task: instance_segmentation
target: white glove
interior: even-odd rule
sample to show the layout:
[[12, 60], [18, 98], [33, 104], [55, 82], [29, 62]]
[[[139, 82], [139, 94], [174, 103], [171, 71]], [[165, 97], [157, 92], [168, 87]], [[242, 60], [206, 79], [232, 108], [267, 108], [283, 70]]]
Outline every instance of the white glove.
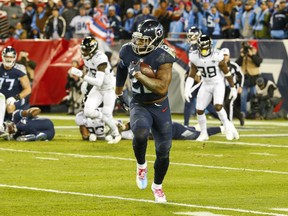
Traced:
[[237, 95], [237, 91], [236, 87], [231, 87], [230, 90], [229, 99], [234, 101], [235, 99], [236, 101]]
[[6, 101], [6, 104], [13, 105], [16, 101], [17, 100], [13, 97], [9, 97]]
[[87, 92], [88, 83], [86, 81], [83, 81], [82, 85], [81, 83], [81, 92], [84, 96]]
[[192, 98], [191, 89], [194, 83], [194, 79], [192, 77], [188, 77], [186, 80], [185, 84], [184, 93], [184, 97], [187, 102], [190, 102], [190, 98]]
[[74, 67], [71, 67], [70, 72], [70, 74], [74, 75], [78, 77], [82, 77], [83, 76], [83, 72], [80, 70]]

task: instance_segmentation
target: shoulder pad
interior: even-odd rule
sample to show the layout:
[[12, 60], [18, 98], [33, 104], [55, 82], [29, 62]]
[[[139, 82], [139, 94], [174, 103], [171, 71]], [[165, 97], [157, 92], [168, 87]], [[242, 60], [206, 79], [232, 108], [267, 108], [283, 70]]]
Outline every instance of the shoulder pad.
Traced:
[[170, 47], [165, 44], [163, 44], [158, 48], [162, 49], [168, 53], [174, 58], [175, 58], [176, 54], [174, 49]]

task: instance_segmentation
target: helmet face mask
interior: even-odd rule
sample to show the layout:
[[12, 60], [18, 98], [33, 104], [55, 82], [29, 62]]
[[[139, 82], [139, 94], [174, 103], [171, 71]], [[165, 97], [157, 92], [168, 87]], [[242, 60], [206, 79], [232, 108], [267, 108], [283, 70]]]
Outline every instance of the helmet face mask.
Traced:
[[5, 67], [10, 69], [11, 68], [15, 65], [17, 57], [17, 54], [14, 48], [10, 46], [9, 46], [5, 48], [4, 49], [2, 52], [2, 58], [3, 64]]
[[163, 36], [164, 36], [163, 32], [163, 28], [161, 24], [157, 21], [153, 20], [147, 20], [140, 24], [139, 25], [137, 31], [132, 34], [132, 48], [135, 53], [139, 55], [147, 54], [156, 49], [163, 43]]
[[88, 60], [92, 58], [98, 49], [98, 43], [96, 39], [93, 37], [89, 36], [85, 38], [84, 38], [80, 45], [82, 58], [86, 60]]
[[212, 45], [212, 41], [209, 36], [204, 35], [200, 35], [202, 36], [198, 39], [198, 49], [200, 53], [201, 56], [205, 57], [211, 54]]
[[197, 27], [193, 26], [188, 30], [187, 35], [187, 39], [190, 44], [193, 44], [191, 45], [197, 44], [198, 39], [199, 39], [202, 34], [201, 29], [200, 31]]

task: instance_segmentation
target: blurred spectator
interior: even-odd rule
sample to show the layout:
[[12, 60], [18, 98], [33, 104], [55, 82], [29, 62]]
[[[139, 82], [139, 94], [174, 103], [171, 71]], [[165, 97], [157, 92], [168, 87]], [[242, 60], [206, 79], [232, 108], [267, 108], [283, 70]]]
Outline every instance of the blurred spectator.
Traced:
[[231, 12], [233, 7], [235, 6], [236, 2], [235, 0], [216, 0], [215, 5], [215, 6], [220, 13], [224, 14], [226, 11], [229, 15]]
[[58, 0], [56, 4], [57, 9], [58, 7], [59, 15], [63, 16], [62, 15], [62, 14], [65, 8], [65, 6], [63, 2], [63, 0]]
[[207, 13], [207, 20], [209, 20], [211, 21], [207, 23], [208, 31], [209, 32], [207, 32], [210, 37], [212, 37], [212, 39], [219, 39], [223, 38], [222, 33], [222, 29], [225, 25], [226, 27], [226, 22], [224, 17], [223, 14], [219, 13], [219, 12], [215, 6], [211, 6], [210, 13]]
[[108, 17], [109, 13], [109, 10], [110, 6], [114, 6], [115, 8], [115, 13], [117, 17], [118, 15], [121, 19], [121, 9], [118, 3], [116, 2], [118, 1], [112, 0], [107, 0], [107, 4], [105, 5], [104, 12]]
[[252, 24], [254, 17], [253, 6], [253, 2], [252, 4], [251, 0], [248, 0], [245, 4], [243, 13], [240, 15], [239, 19], [239, 27], [240, 33], [242, 38], [248, 39], [252, 39], [253, 37], [253, 33]]
[[[171, 21], [169, 27], [169, 31], [171, 35], [170, 37], [175, 38], [180, 38], [182, 33], [184, 32], [184, 26], [185, 20], [183, 16], [183, 12], [185, 7], [184, 1], [183, 3], [182, 1], [177, 4], [177, 7], [174, 7], [173, 10], [173, 15], [175, 16], [175, 18], [176, 19]], [[179, 17], [180, 18], [176, 18], [177, 17]]]
[[[44, 26], [46, 21], [50, 15], [50, 14], [45, 8], [45, 4], [43, 3], [39, 3], [37, 6], [37, 10], [33, 17], [31, 25], [31, 28], [33, 32], [33, 37], [38, 34], [40, 34], [41, 39], [42, 38], [43, 30], [44, 30]], [[37, 32], [37, 34], [35, 33]]]
[[155, 9], [154, 14], [154, 15], [159, 21], [162, 25], [164, 30], [164, 37], [165, 39], [168, 35], [169, 30], [171, 21], [175, 20], [179, 20], [180, 18], [179, 13], [177, 12], [174, 14], [171, 8], [168, 11], [168, 4], [167, 0], [160, 0], [159, 8]]
[[61, 16], [59, 14], [59, 10], [56, 6], [52, 8], [52, 14], [46, 21], [44, 28], [44, 38], [49, 39], [55, 39], [64, 38], [66, 31], [66, 23], [65, 19]]
[[114, 38], [117, 39], [121, 39], [122, 37], [122, 30], [123, 28], [120, 16], [116, 15], [116, 9], [114, 5], [110, 5], [112, 6], [109, 6], [108, 14], [108, 18], [110, 26], [110, 29], [112, 29], [114, 34]]
[[286, 0], [280, 0], [280, 1], [277, 7], [272, 15], [271, 20], [271, 37], [274, 39], [283, 39], [288, 38], [288, 9], [286, 6]]
[[209, 17], [210, 11], [210, 5], [209, 1], [205, 0], [203, 2], [203, 4], [201, 8], [199, 8], [199, 11], [201, 16], [200, 20], [201, 19], [199, 28], [202, 32], [202, 34], [206, 34], [207, 36], [208, 32], [208, 22], [207, 18]]
[[9, 25], [8, 21], [7, 12], [2, 10], [0, 10], [0, 39], [3, 39], [8, 38], [9, 29]]
[[[81, 85], [83, 81], [83, 79], [71, 74], [71, 68], [70, 68], [68, 72], [66, 87], [67, 97], [66, 95], [63, 99], [63, 101], [65, 101], [68, 107], [68, 114], [75, 114], [81, 111], [82, 107], [82, 103], [84, 96], [81, 92]], [[75, 67], [75, 68], [79, 69], [80, 67], [79, 63], [77, 60], [73, 60], [71, 63], [71, 67]]]
[[183, 10], [184, 26], [184, 31], [186, 32], [193, 26], [197, 26], [197, 27], [201, 25], [201, 16], [198, 15], [201, 13], [197, 12], [199, 11], [193, 10], [193, 6], [191, 2], [189, 0], [186, 4], [185, 2], [185, 9]]
[[87, 27], [86, 22], [92, 19], [91, 17], [86, 15], [86, 11], [84, 7], [80, 7], [79, 10], [79, 15], [78, 15], [74, 17], [69, 25], [71, 28], [72, 33], [73, 31], [73, 38], [80, 38], [80, 39], [85, 37], [91, 34]]
[[73, 36], [73, 31], [70, 26], [69, 24], [71, 23], [72, 19], [78, 15], [79, 15], [79, 10], [74, 7], [74, 5], [73, 0], [70, 0], [66, 1], [66, 8], [63, 10], [62, 15], [66, 22], [66, 29], [65, 38], [68, 39], [72, 38]]
[[150, 11], [150, 14], [152, 14], [153, 10], [153, 5], [151, 3], [150, 4], [148, 0], [141, 0], [141, 9], [143, 9], [145, 7], [149, 7]]
[[131, 39], [132, 35], [132, 31], [134, 20], [135, 19], [134, 16], [134, 10], [131, 8], [129, 8], [126, 13], [126, 17], [124, 21], [124, 28], [122, 36], [123, 36], [123, 39]]
[[8, 19], [9, 25], [10, 26], [15, 26], [16, 24], [16, 23], [20, 22], [23, 14], [22, 10], [20, 6], [16, 4], [16, 0], [10, 0], [10, 3], [8, 5], [4, 5], [2, 9], [3, 10], [7, 12]]
[[243, 0], [236, 0], [235, 4], [231, 11], [230, 16], [231, 24], [230, 29], [231, 27], [231, 38], [239, 38], [240, 36], [239, 28], [241, 16], [243, 12], [243, 8], [242, 3]]
[[261, 3], [260, 8], [261, 6], [261, 11], [255, 15], [255, 17], [252, 23], [253, 25], [253, 31], [254, 39], [269, 39], [270, 37], [270, 17], [271, 15], [268, 8], [268, 4], [266, 0], [263, 0]]
[[129, 1], [122, 0], [118, 2], [120, 3], [119, 4], [121, 9], [121, 17], [123, 21], [124, 19], [127, 14], [126, 14], [128, 9], [131, 8], [133, 9], [133, 13], [134, 15], [134, 11], [133, 6], [134, 2], [133, 0]]
[[141, 14], [142, 13], [141, 8], [141, 1], [139, 0], [133, 0], [133, 4], [134, 14], [136, 16]]
[[258, 51], [256, 41], [250, 41], [248, 42], [243, 42], [240, 51], [240, 55], [236, 61], [236, 63], [240, 66], [245, 78], [244, 85], [242, 90], [241, 99], [241, 112], [243, 112], [246, 116], [247, 114], [247, 104], [248, 100], [249, 100], [255, 96], [256, 92], [256, 81], [260, 74], [260, 64], [261, 64], [263, 60]]
[[35, 13], [35, 11], [33, 7], [33, 4], [32, 3], [28, 3], [26, 7], [25, 8], [24, 14], [23, 15], [21, 21], [23, 28], [27, 31], [28, 35], [28, 38], [31, 32], [31, 25], [33, 17]]
[[93, 9], [91, 5], [91, 1], [89, 0], [84, 0], [84, 3], [85, 13], [87, 16], [91, 16], [92, 18], [93, 14]]
[[[259, 110], [254, 109], [256, 108], [252, 106], [251, 109], [256, 111], [256, 116], [254, 117], [258, 118], [271, 119], [282, 118], [286, 118], [287, 120], [287, 114], [288, 113], [283, 110], [277, 111], [279, 112], [274, 112], [274, 108], [281, 102], [282, 98], [281, 94], [278, 89], [275, 83], [270, 80], [267, 80], [262, 77], [259, 77], [256, 81], [256, 96], [257, 102], [259, 106]], [[259, 113], [257, 113], [257, 111], [259, 111]]]
[[54, 7], [57, 7], [56, 2], [55, 4], [54, 0], [47, 0], [46, 7], [47, 8], [45, 8], [47, 12], [51, 15], [52, 11]]
[[27, 39], [28, 35], [27, 37], [27, 32], [23, 27], [21, 23], [22, 22], [18, 22], [15, 27], [15, 29], [14, 33], [13, 38], [18, 39]]
[[150, 10], [148, 6], [146, 8], [145, 6], [142, 10], [142, 14], [140, 14], [135, 17], [133, 26], [132, 30], [133, 32], [137, 30], [138, 25], [144, 21], [150, 19], [156, 20], [156, 18], [152, 15], [150, 14]]

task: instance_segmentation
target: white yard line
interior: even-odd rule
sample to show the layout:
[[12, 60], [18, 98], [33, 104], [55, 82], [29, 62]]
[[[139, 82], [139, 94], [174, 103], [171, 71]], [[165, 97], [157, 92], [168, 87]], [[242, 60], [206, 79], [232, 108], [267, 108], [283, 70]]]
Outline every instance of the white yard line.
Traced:
[[58, 158], [44, 157], [35, 157], [36, 159], [45, 160], [50, 160], [55, 161], [60, 160]]
[[[155, 201], [153, 200], [138, 199], [134, 198], [129, 198], [118, 196], [109, 196], [105, 195], [95, 194], [76, 192], [65, 191], [52, 189], [38, 188], [34, 187], [20, 186], [14, 185], [0, 184], [0, 187], [6, 188], [19, 189], [44, 192], [59, 194], [75, 195], [89, 197], [94, 197], [106, 199], [114, 199], [128, 201], [147, 203], [155, 203]], [[270, 212], [265, 212], [250, 210], [234, 208], [227, 208], [215, 206], [206, 206], [190, 204], [172, 202], [168, 202], [162, 205], [182, 206], [183, 207], [197, 208], [214, 210], [227, 211], [246, 213], [262, 215], [281, 216], [288, 216], [285, 214], [278, 214]]]
[[[250, 143], [235, 141], [206, 141], [204, 142], [211, 143], [221, 144], [228, 145], [236, 145], [257, 146], [261, 147], [278, 148], [288, 148], [288, 145], [277, 145], [271, 144], [273, 145], [269, 144], [256, 143], [252, 143], [248, 142]], [[192, 139], [191, 141], [193, 141]]]
[[[0, 148], [0, 152], [1, 151], [19, 152], [24, 153], [43, 154], [54, 155], [69, 156], [77, 158], [87, 158], [108, 159], [114, 160], [131, 161], [135, 161], [135, 159], [129, 158], [116, 157], [107, 155], [107, 156], [86, 155], [78, 154], [72, 154], [56, 152], [45, 152], [26, 150], [13, 149], [5, 148]], [[267, 170], [261, 170], [245, 168], [223, 167], [225, 166], [213, 166], [198, 164], [180, 163], [174, 162], [170, 162], [170, 165], [183, 166], [196, 167], [212, 169], [227, 170], [238, 171], [251, 172], [266, 173], [279, 174], [284, 175], [288, 175], [288, 172], [281, 171]], [[154, 164], [154, 161], [148, 161], [146, 162]]]

